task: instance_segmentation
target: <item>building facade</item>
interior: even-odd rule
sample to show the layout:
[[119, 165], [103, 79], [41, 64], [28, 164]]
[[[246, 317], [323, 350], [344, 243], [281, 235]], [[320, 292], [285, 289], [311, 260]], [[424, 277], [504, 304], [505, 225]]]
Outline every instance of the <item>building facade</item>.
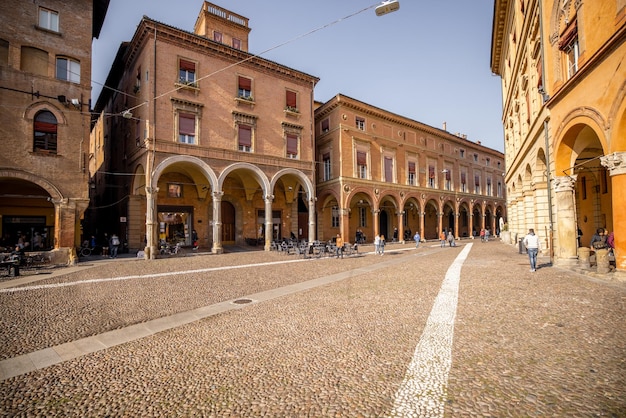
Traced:
[[93, 209], [89, 212], [94, 233], [119, 233], [130, 249], [146, 249], [146, 258], [154, 258], [160, 243], [192, 245], [196, 240], [200, 247], [219, 254], [227, 244], [263, 245], [268, 250], [273, 240], [292, 236], [308, 240], [315, 232], [314, 180], [313, 91], [318, 78], [248, 53], [249, 19], [205, 1], [192, 33], [144, 17], [139, 24], [131, 41], [122, 43], [106, 84], [116, 88], [103, 90], [96, 107], [99, 117], [93, 126], [89, 168], [93, 184]]
[[491, 63], [492, 71], [502, 77], [503, 105], [503, 121], [505, 132], [507, 203], [511, 230], [522, 235], [531, 227], [538, 232], [551, 256], [557, 264], [567, 265], [576, 263], [578, 256], [578, 230], [582, 231], [581, 246], [588, 246], [596, 228], [605, 228], [615, 233], [615, 253], [617, 270], [626, 269], [626, 214], [622, 209], [626, 203], [626, 67], [623, 62], [626, 51], [626, 0], [573, 1], [569, 0], [495, 0]]
[[429, 126], [340, 94], [327, 102], [318, 106], [315, 112], [315, 120], [317, 163], [317, 235], [320, 240], [329, 240], [339, 234], [347, 241], [357, 241], [357, 231], [364, 236], [365, 242], [372, 242], [375, 235], [382, 234], [388, 242], [412, 240], [414, 232], [420, 232], [422, 239], [437, 239], [441, 231], [452, 231], [457, 238], [477, 236], [482, 228], [498, 234], [506, 219], [504, 177], [504, 154], [469, 140], [464, 136]]
[[3, 3], [0, 13], [0, 87], [0, 140], [4, 149], [0, 156], [0, 234], [3, 246], [10, 247], [19, 242], [29, 243], [24, 250], [50, 250], [53, 261], [59, 263], [71, 260], [75, 247], [80, 244], [82, 216], [89, 203], [88, 184], [89, 176], [86, 167], [90, 130], [91, 61], [92, 39], [98, 36], [108, 8], [108, 0], [79, 0], [72, 2], [53, 0], [30, 2], [12, 0]]

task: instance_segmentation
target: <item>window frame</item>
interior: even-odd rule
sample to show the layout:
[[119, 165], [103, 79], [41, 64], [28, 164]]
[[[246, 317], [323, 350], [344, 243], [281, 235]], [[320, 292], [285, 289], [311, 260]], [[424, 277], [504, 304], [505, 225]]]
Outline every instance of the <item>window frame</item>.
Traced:
[[[198, 118], [196, 114], [188, 112], [183, 111], [179, 111], [177, 114], [177, 142], [181, 144], [193, 145], [197, 145]], [[185, 119], [189, 120], [193, 119], [194, 131], [193, 136], [189, 133], [181, 133], [181, 119]]]
[[[245, 76], [241, 75], [237, 75], [237, 97], [246, 100], [254, 100], [253, 92], [252, 87], [253, 89], [253, 82], [252, 78]], [[250, 83], [243, 83], [241, 82], [246, 80]], [[249, 89], [244, 88], [249, 84]]]
[[[412, 186], [416, 186], [417, 176], [416, 174], [417, 170], [417, 162], [415, 161], [408, 161], [407, 168], [407, 184]], [[411, 169], [411, 164], [413, 167], [412, 171]]]
[[331, 180], [332, 176], [332, 165], [331, 161], [330, 152], [327, 152], [322, 154], [323, 172], [323, 181], [327, 181]]
[[197, 85], [197, 80], [196, 76], [197, 70], [197, 63], [191, 60], [181, 57], [178, 61], [178, 83], [185, 85], [196, 87]]
[[338, 206], [332, 206], [331, 209], [331, 227], [334, 228], [339, 228], [340, 224], [340, 217], [339, 210], [340, 210]]
[[[254, 149], [253, 145], [254, 143], [254, 126], [244, 123], [237, 123], [237, 150], [243, 152], [252, 153]], [[242, 131], [250, 131], [250, 145], [242, 144]]]
[[[75, 84], [80, 84], [81, 74], [81, 66], [80, 61], [74, 59], [66, 56], [56, 56], [55, 63], [55, 78], [58, 80], [71, 82]], [[60, 78], [60, 71], [59, 62], [66, 62], [64, 72], [66, 78]], [[76, 74], [75, 70], [74, 65], [78, 65], [78, 73]], [[74, 75], [76, 78], [71, 77]]]
[[356, 116], [355, 119], [355, 127], [360, 130], [363, 131], [365, 131], [365, 122], [366, 122], [365, 118], [358, 116]]
[[[60, 31], [60, 19], [59, 12], [45, 7], [39, 7], [38, 12], [38, 27], [47, 30], [59, 33]], [[53, 23], [51, 19], [52, 16], [56, 16], [56, 22]], [[41, 19], [44, 17], [42, 14], [45, 14], [45, 22]], [[56, 23], [56, 27], [54, 27], [54, 23]]]
[[[299, 159], [300, 151], [300, 140], [299, 135], [293, 133], [285, 133], [286, 157], [289, 159]], [[290, 145], [290, 141], [295, 141], [295, 154], [289, 151], [293, 149]]]
[[[33, 142], [32, 146], [33, 152], [38, 152], [54, 154], [58, 153], [58, 120], [54, 113], [47, 109], [42, 109], [36, 113], [33, 119]], [[43, 137], [43, 146], [38, 146], [38, 143], [42, 142]], [[38, 139], [38, 133], [41, 134]], [[50, 120], [44, 120], [50, 118]]]

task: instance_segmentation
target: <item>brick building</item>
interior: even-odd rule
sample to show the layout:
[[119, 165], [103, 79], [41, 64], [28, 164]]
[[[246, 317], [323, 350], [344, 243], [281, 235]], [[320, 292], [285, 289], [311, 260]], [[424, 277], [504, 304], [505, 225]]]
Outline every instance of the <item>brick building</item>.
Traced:
[[376, 234], [382, 234], [391, 242], [397, 229], [397, 241], [410, 240], [417, 230], [424, 239], [437, 239], [440, 231], [452, 231], [457, 238], [469, 237], [483, 229], [499, 232], [501, 218], [506, 219], [504, 187], [503, 183], [504, 157], [502, 153], [468, 140], [462, 134], [454, 134], [387, 111], [343, 95], [339, 94], [315, 110], [316, 149], [318, 162], [317, 185], [318, 238], [324, 241], [341, 234], [346, 241], [355, 242], [357, 229], [364, 234], [369, 243]]
[[32, 243], [25, 250], [50, 250], [54, 262], [63, 262], [71, 259], [74, 247], [80, 243], [81, 231], [81, 219], [89, 203], [87, 161], [90, 130], [91, 60], [92, 38], [98, 36], [108, 8], [109, 0], [78, 0], [71, 2], [56, 0], [43, 0], [35, 2], [11, 0], [3, 2], [0, 12], [0, 100], [0, 140], [4, 149], [0, 156], [0, 234], [3, 240], [2, 245], [14, 246], [22, 234], [24, 242]]
[[132, 40], [121, 45], [106, 82], [112, 89], [104, 89], [94, 107], [99, 116], [93, 127], [89, 167], [93, 183], [93, 209], [89, 217], [93, 228], [100, 228], [99, 232], [119, 233], [131, 249], [146, 249], [146, 258], [154, 258], [160, 241], [192, 246], [195, 230], [201, 247], [220, 254], [225, 244], [259, 244], [268, 249], [272, 240], [293, 235], [306, 240], [315, 233], [314, 184], [313, 91], [318, 78], [248, 53], [249, 19], [205, 1], [192, 33], [146, 18], [141, 19]]

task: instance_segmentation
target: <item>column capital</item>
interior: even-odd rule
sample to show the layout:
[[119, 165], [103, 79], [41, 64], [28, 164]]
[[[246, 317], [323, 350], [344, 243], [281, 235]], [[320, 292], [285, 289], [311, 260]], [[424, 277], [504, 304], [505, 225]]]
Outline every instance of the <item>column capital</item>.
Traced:
[[614, 152], [614, 153], [600, 157], [601, 164], [606, 167], [609, 172], [611, 176], [617, 175], [626, 174], [626, 152]]
[[559, 176], [554, 179], [553, 183], [555, 192], [559, 193], [560, 192], [572, 192], [575, 187], [577, 175], [570, 176]]

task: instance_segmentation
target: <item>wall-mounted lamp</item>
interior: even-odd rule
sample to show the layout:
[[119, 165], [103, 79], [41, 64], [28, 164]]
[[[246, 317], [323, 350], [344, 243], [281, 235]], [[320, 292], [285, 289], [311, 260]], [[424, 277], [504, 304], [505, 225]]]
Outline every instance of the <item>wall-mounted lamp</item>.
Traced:
[[126, 110], [122, 112], [122, 117], [126, 119], [131, 119], [133, 116], [131, 112], [132, 111]]
[[81, 108], [81, 104], [79, 100], [80, 99], [74, 98], [71, 99], [71, 103], [76, 109], [80, 109]]

